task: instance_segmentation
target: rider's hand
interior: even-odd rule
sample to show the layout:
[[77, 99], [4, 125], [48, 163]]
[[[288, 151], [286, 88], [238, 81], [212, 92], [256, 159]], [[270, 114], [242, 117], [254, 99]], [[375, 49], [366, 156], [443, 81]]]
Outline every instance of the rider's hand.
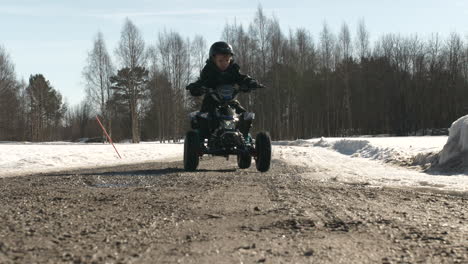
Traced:
[[252, 88], [256, 88], [257, 86], [258, 85], [256, 80], [253, 79], [249, 81], [247, 85], [248, 87], [252, 89]]
[[248, 86], [250, 90], [254, 90], [258, 88], [264, 88], [266, 87], [255, 80], [250, 80], [248, 84]]
[[242, 85], [239, 87], [240, 91], [245, 92], [249, 92], [251, 90], [248, 85], [242, 84], [244, 85]]
[[192, 90], [197, 88], [198, 87], [200, 86], [198, 84], [194, 82], [195, 83], [190, 83], [190, 84], [186, 86], [186, 90]]

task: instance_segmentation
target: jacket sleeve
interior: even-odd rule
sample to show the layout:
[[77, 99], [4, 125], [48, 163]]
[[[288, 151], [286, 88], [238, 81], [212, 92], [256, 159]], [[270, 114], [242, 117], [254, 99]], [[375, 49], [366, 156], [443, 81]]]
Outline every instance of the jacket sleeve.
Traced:
[[198, 81], [201, 86], [208, 86], [209, 78], [209, 69], [208, 71], [207, 67], [204, 67], [200, 74], [200, 77]]
[[240, 71], [240, 68], [237, 64], [234, 66], [236, 71], [237, 77], [237, 83], [242, 86], [243, 85], [249, 87], [249, 88], [256, 87], [258, 84], [257, 80], [246, 74], [242, 74]]
[[194, 82], [190, 84], [186, 87], [186, 90], [189, 90], [191, 95], [194, 96], [199, 96], [203, 95], [203, 91], [201, 87], [206, 86], [207, 74], [207, 70], [204, 68], [200, 74], [200, 76], [197, 81]]
[[192, 96], [200, 96], [204, 93], [203, 92], [201, 88], [201, 85], [199, 85], [199, 80], [195, 81], [197, 82], [190, 83], [190, 84], [186, 86], [186, 90], [188, 90]]

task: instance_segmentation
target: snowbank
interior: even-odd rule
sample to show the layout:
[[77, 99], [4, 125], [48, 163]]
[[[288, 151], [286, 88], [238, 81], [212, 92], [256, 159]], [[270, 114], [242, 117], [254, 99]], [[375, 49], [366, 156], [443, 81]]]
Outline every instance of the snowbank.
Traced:
[[468, 151], [468, 115], [466, 115], [453, 122], [449, 130], [449, 136], [447, 142], [440, 153], [439, 158], [439, 166], [464, 166], [468, 165], [468, 157], [467, 159]]
[[393, 163], [401, 165], [414, 165], [427, 166], [434, 162], [434, 158], [442, 148], [444, 144], [447, 140], [447, 136], [424, 136], [422, 137], [364, 137], [342, 138], [325, 138], [305, 140], [287, 141], [276, 142], [275, 145], [288, 146], [317, 147], [327, 148], [348, 156], [365, 158], [382, 161], [388, 163]]
[[[305, 172], [300, 175], [304, 177], [326, 181], [375, 186], [404, 187], [411, 187], [417, 190], [466, 195], [468, 194], [468, 178], [466, 174], [455, 172], [448, 173], [444, 170], [420, 170], [430, 167], [437, 162], [438, 156], [448, 138], [447, 136], [423, 136], [419, 137], [364, 137], [342, 138], [326, 138], [303, 140], [275, 142], [274, 157], [295, 165], [307, 168]], [[417, 165], [413, 170], [407, 168]]]
[[92, 168], [158, 161], [165, 160], [181, 160], [183, 153], [183, 144], [161, 144], [154, 142], [145, 142], [138, 144], [115, 144], [123, 159], [119, 159], [113, 148], [110, 144], [95, 143], [91, 144], [61, 142], [39, 143], [32, 143], [24, 142], [22, 143], [4, 142], [0, 144], [0, 177], [23, 175], [34, 173], [40, 173], [83, 168]]
[[[430, 174], [421, 171], [399, 166], [390, 165], [384, 162], [380, 162], [367, 158], [363, 158], [344, 155], [331, 148], [309, 145], [307, 147], [290, 145], [284, 142], [280, 145], [274, 146], [274, 158], [279, 159], [294, 165], [306, 168], [304, 171], [297, 172], [301, 177], [330, 182], [336, 182], [357, 185], [382, 186], [402, 188], [412, 187], [418, 190], [435, 192], [468, 195], [468, 177], [463, 174], [451, 174], [450, 176], [431, 172]], [[392, 139], [387, 139], [389, 145], [395, 144]]]

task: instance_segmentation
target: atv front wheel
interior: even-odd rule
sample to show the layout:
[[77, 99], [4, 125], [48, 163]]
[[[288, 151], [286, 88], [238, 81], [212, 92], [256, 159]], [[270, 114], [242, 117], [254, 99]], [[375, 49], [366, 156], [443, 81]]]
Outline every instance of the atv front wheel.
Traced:
[[184, 169], [187, 171], [195, 171], [197, 168], [199, 164], [199, 157], [200, 147], [199, 136], [197, 132], [192, 130], [192, 131], [187, 132], [184, 143]]
[[237, 159], [238, 165], [240, 169], [246, 169], [250, 167], [251, 165], [252, 159], [252, 155], [251, 157], [250, 153], [242, 153], [237, 155]]
[[271, 161], [271, 141], [270, 136], [268, 132], [261, 132], [257, 134], [255, 143], [256, 153], [257, 154], [256, 159], [256, 166], [257, 170], [261, 172], [265, 172], [269, 170]]

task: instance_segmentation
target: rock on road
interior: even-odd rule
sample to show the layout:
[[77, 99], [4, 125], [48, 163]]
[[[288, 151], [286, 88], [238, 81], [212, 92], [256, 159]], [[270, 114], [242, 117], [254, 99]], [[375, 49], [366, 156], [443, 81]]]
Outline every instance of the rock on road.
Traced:
[[219, 157], [201, 160], [200, 170], [196, 172], [184, 172], [182, 162], [154, 163], [102, 169], [0, 179], [0, 263], [468, 263], [468, 198], [464, 195], [439, 194], [406, 189], [395, 189], [318, 180], [302, 176], [307, 170], [274, 160], [270, 172], [258, 173], [254, 165], [248, 170], [237, 169], [234, 159], [229, 162]]

